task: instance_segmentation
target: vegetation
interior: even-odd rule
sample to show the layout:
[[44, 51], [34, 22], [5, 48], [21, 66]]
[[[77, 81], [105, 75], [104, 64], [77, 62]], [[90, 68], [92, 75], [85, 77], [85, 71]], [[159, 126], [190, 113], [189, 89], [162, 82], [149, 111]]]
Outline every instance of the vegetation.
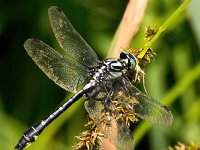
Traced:
[[[111, 0], [107, 1], [78, 0], [58, 1], [55, 2], [49, 1], [30, 0], [32, 1], [14, 1], [11, 3], [7, 1], [2, 2], [0, 8], [0, 66], [1, 70], [0, 77], [0, 147], [6, 150], [13, 149], [24, 131], [33, 124], [42, 119], [63, 101], [67, 101], [72, 94], [66, 92], [57, 86], [45, 76], [29, 57], [23, 47], [23, 42], [30, 37], [37, 37], [44, 41], [56, 49], [60, 49], [57, 43], [49, 24], [47, 10], [50, 6], [55, 5], [61, 7], [76, 29], [98, 54], [101, 59], [105, 58], [114, 35], [126, 7], [128, 1]], [[164, 150], [180, 141], [182, 143], [188, 143], [192, 141], [197, 145], [200, 145], [200, 80], [200, 50], [199, 46], [200, 40], [200, 31], [198, 19], [200, 1], [194, 0], [185, 11], [178, 15], [177, 19], [167, 25], [170, 25], [156, 40], [151, 47], [157, 54], [153, 62], [146, 67], [145, 74], [145, 82], [148, 95], [156, 99], [160, 100], [168, 106], [174, 115], [174, 121], [172, 126], [161, 126], [153, 125], [143, 121], [134, 124], [133, 131], [135, 142], [135, 149]], [[82, 132], [86, 121], [86, 112], [83, 105], [85, 101], [78, 101], [51, 125], [46, 129], [36, 142], [31, 145], [27, 150], [63, 150], [70, 149], [75, 142], [75, 136]], [[149, 0], [146, 11], [139, 30], [133, 40], [130, 46], [135, 49], [141, 49], [148, 40], [144, 40], [145, 35], [144, 32], [145, 28], [149, 26], [159, 28], [180, 5], [182, 1], [162, 0], [164, 1]], [[182, 145], [178, 144], [179, 148]]]

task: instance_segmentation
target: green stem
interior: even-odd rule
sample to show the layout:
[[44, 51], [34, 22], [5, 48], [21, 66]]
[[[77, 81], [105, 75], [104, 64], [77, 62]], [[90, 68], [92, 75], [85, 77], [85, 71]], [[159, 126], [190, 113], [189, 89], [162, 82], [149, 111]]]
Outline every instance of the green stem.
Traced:
[[160, 26], [157, 32], [152, 39], [145, 44], [142, 51], [138, 56], [138, 58], [142, 59], [146, 53], [147, 51], [155, 41], [166, 28], [175, 21], [178, 17], [185, 9], [189, 4], [192, 1], [190, 0], [185, 0], [176, 10], [164, 23]]

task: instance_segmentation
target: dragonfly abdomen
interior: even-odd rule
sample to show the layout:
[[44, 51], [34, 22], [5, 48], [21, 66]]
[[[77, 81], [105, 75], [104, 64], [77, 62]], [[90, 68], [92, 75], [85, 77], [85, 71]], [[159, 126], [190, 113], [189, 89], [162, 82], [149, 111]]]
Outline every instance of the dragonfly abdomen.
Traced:
[[16, 146], [15, 149], [20, 150], [24, 148], [25, 147], [26, 147], [37, 139], [37, 136], [41, 134], [40, 133], [44, 130], [43, 129], [46, 127], [42, 125], [42, 123], [43, 121], [40, 122], [32, 126], [31, 128], [24, 132], [23, 136], [22, 137]]
[[37, 139], [37, 135], [38, 137], [46, 127], [54, 120], [59, 116], [68, 108], [74, 103], [82, 97], [82, 96], [93, 88], [95, 83], [89, 82], [91, 83], [86, 84], [82, 91], [81, 89], [76, 95], [75, 95], [60, 107], [56, 110], [50, 115], [48, 116], [43, 120], [37, 123], [30, 128], [26, 131], [24, 133], [17, 145], [16, 144], [15, 149], [20, 150], [21, 150], [25, 147], [26, 147]]

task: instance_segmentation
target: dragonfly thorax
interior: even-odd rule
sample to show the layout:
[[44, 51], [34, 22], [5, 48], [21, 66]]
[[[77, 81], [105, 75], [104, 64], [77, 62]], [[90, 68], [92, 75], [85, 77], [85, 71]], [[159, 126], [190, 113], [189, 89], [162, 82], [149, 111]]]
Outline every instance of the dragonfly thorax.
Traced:
[[91, 70], [91, 75], [93, 79], [97, 82], [101, 82], [103, 81], [110, 80], [120, 77], [127, 72], [128, 68], [128, 63], [130, 63], [126, 60], [128, 59], [106, 59], [108, 60], [100, 61], [96, 67]]
[[125, 74], [126, 74], [127, 71], [131, 69], [132, 70], [134, 70], [136, 66], [136, 57], [131, 54], [127, 52], [123, 51], [122, 53], [121, 51], [120, 58], [118, 59], [107, 59], [103, 61], [98, 62], [97, 66], [92, 69], [90, 73], [94, 81], [95, 80], [97, 82], [101, 82], [105, 80], [111, 80], [120, 77]]

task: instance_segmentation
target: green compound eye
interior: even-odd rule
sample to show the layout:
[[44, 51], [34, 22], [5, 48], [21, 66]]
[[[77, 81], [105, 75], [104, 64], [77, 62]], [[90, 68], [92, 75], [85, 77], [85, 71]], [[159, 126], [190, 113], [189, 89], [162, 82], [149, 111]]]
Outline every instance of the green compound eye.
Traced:
[[[136, 59], [134, 57], [129, 59], [130, 63], [130, 69], [134, 69], [136, 66]], [[132, 56], [132, 55], [131, 54], [131, 56]]]
[[130, 69], [135, 69], [136, 65], [136, 57], [133, 55], [125, 51], [123, 51], [122, 53], [121, 51], [120, 58], [123, 59], [128, 59], [128, 63], [130, 63], [128, 65]]

